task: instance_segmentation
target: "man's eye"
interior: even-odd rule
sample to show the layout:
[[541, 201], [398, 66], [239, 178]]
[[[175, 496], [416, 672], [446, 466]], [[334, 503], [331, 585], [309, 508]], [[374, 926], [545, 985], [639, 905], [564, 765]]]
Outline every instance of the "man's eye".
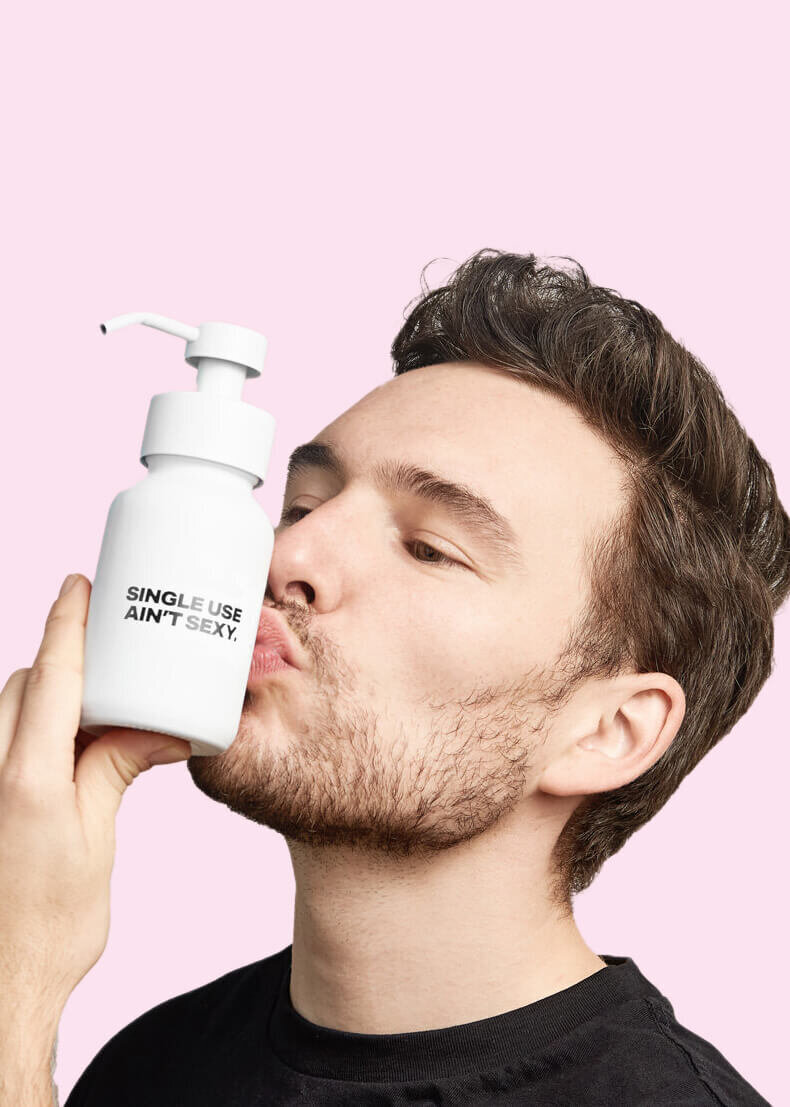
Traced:
[[442, 565], [461, 567], [461, 563], [449, 557], [434, 547], [422, 540], [414, 540], [406, 544], [407, 548], [413, 550], [421, 549], [429, 551], [429, 555], [425, 557], [416, 556], [415, 559], [424, 563]]
[[305, 514], [309, 513], [311, 509], [301, 506], [297, 506], [295, 505], [284, 511], [281, 516], [280, 523], [294, 523], [299, 521], [303, 516], [298, 513], [302, 512]]
[[[444, 565], [459, 567], [464, 567], [461, 563], [451, 558], [426, 542], [418, 539], [405, 543], [406, 548], [412, 552], [416, 560], [426, 564]], [[297, 522], [312, 510], [303, 506], [295, 505], [283, 511], [279, 524], [293, 524]], [[419, 556], [419, 551], [423, 551], [423, 556]]]

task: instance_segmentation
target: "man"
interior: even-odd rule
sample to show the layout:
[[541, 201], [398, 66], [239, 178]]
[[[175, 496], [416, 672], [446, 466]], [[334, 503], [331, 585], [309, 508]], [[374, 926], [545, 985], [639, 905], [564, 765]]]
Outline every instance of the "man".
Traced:
[[665, 803], [685, 775], [743, 714], [771, 672], [773, 615], [790, 589], [790, 523], [776, 495], [772, 474], [703, 367], [640, 305], [590, 283], [585, 271], [553, 269], [527, 256], [485, 250], [463, 263], [445, 286], [422, 296], [392, 345], [396, 373], [293, 453], [239, 734], [222, 755], [188, 758], [189, 775], [206, 795], [285, 836], [295, 869], [296, 893], [293, 945], [155, 1007], [115, 1035], [88, 1066], [65, 1105], [159, 1104], [765, 1104], [764, 1100], [712, 1045], [676, 1022], [671, 1004], [627, 956], [596, 955], [577, 929], [570, 904], [612, 854]]

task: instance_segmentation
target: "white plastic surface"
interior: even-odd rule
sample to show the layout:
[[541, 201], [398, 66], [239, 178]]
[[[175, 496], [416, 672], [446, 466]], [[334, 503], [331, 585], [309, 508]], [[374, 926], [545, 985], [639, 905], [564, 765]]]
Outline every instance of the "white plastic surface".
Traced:
[[[92, 589], [85, 638], [85, 669], [80, 727], [98, 736], [111, 727], [133, 727], [173, 735], [190, 741], [193, 754], [212, 755], [227, 749], [237, 734], [273, 548], [273, 527], [251, 492], [252, 479], [244, 473], [198, 460], [165, 455], [149, 458], [149, 474], [135, 486], [118, 494], [111, 504]], [[129, 592], [131, 588], [160, 590], [159, 601], [139, 601]]]
[[140, 454], [141, 461], [148, 466], [151, 455], [175, 454], [208, 460], [242, 469], [255, 477], [255, 488], [262, 483], [267, 470], [274, 437], [275, 421], [272, 415], [249, 404], [225, 396], [198, 392], [169, 392], [156, 395], [151, 399]]

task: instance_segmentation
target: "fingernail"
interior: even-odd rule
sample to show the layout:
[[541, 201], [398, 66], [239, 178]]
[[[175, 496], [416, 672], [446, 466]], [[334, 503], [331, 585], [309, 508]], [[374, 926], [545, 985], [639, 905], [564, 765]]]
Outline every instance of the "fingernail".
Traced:
[[59, 598], [66, 594], [73, 586], [79, 578], [79, 574], [69, 574], [64, 580], [61, 587], [58, 598]]
[[148, 755], [148, 760], [151, 765], [166, 764], [188, 759], [191, 755], [191, 748], [185, 751], [183, 748], [177, 748], [169, 746], [155, 751]]

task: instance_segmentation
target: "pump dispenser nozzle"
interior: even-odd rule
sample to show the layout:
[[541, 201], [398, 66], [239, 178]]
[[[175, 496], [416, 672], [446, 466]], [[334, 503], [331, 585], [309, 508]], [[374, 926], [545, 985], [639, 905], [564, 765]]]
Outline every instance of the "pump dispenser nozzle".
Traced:
[[197, 370], [197, 394], [176, 392], [159, 394], [152, 399], [141, 453], [141, 461], [145, 465], [147, 456], [156, 453], [182, 454], [231, 465], [254, 474], [260, 484], [265, 474], [272, 442], [274, 421], [269, 414], [242, 401], [242, 389], [247, 378], [261, 376], [268, 340], [255, 330], [228, 323], [206, 322], [196, 327], [159, 314], [139, 312], [116, 316], [100, 324], [101, 333], [106, 334], [132, 324], [139, 323], [186, 340], [185, 360]]
[[111, 319], [100, 325], [101, 332], [106, 334], [131, 324], [139, 323], [187, 340], [185, 360], [197, 369], [197, 389], [201, 391], [241, 399], [243, 383], [248, 377], [260, 377], [267, 345], [267, 339], [257, 332], [240, 326], [224, 323], [203, 323], [197, 328], [162, 315], [150, 313], [129, 313]]
[[101, 333], [106, 334], [132, 324], [138, 323], [158, 329], [189, 341], [196, 339], [199, 334], [199, 328], [184, 324], [165, 316], [151, 313], [128, 313], [113, 318], [100, 325]]

